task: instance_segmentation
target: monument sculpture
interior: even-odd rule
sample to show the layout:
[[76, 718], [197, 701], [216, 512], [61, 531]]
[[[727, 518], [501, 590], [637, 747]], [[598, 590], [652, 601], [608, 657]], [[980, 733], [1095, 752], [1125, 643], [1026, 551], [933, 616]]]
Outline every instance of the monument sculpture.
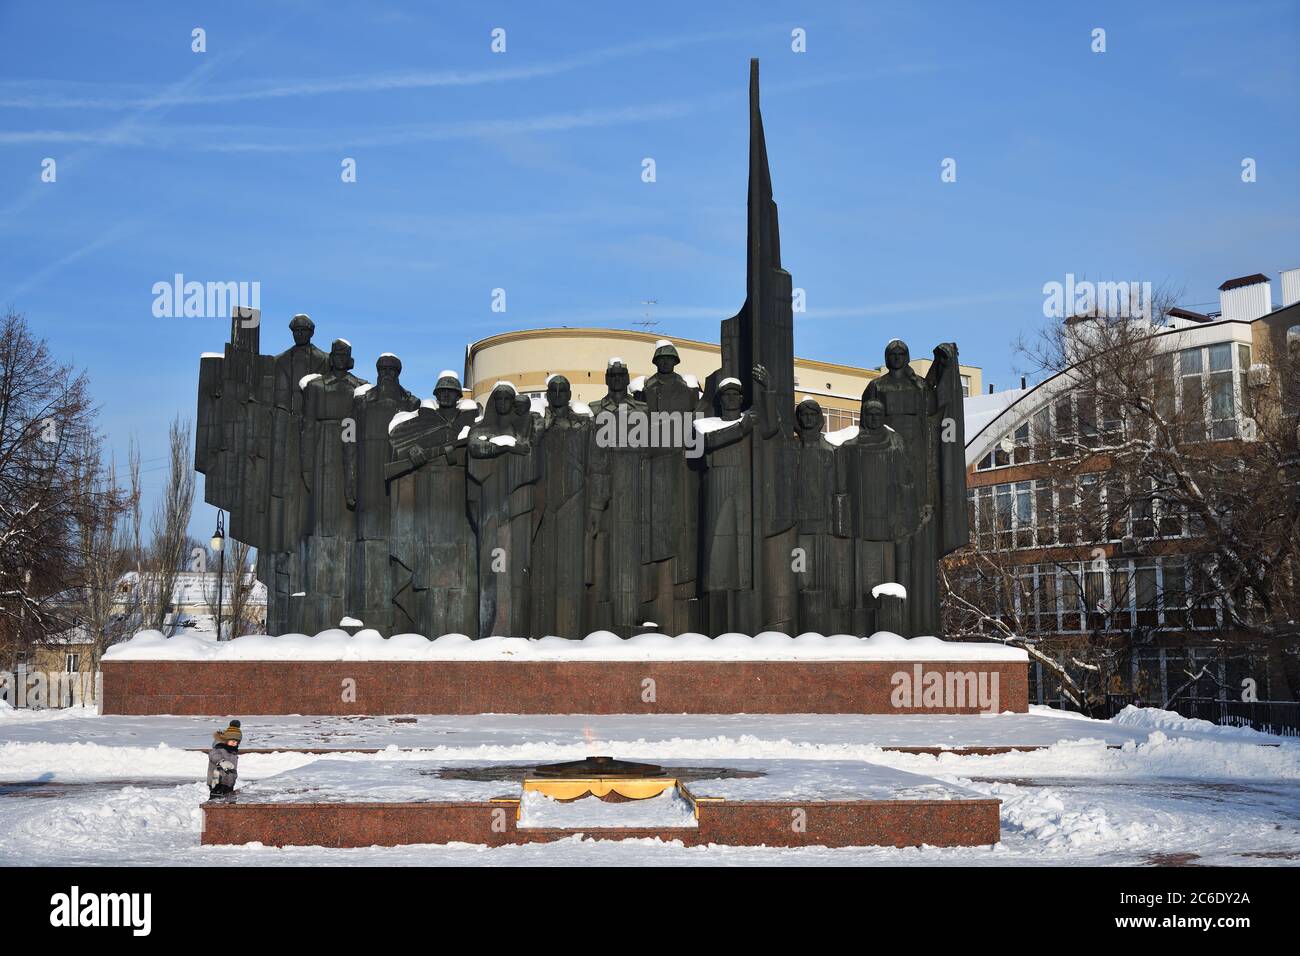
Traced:
[[273, 567], [268, 582], [268, 628], [276, 620], [281, 631], [289, 626], [287, 615], [292, 590], [290, 584], [299, 575], [297, 546], [306, 523], [306, 489], [296, 463], [300, 461], [303, 407], [303, 392], [299, 384], [310, 375], [324, 373], [329, 367], [329, 355], [313, 345], [314, 323], [306, 314], [294, 315], [290, 323], [294, 345], [274, 358], [272, 410], [272, 447], [280, 452], [271, 456], [271, 462], [267, 535], [258, 552], [265, 550]]
[[260, 314], [236, 309], [226, 350], [200, 359], [195, 457], [209, 503], [229, 511], [231, 534], [258, 549], [256, 575], [268, 588], [268, 630], [314, 634], [350, 618], [383, 633], [581, 637], [600, 629], [625, 637], [644, 632], [782, 632], [939, 634], [937, 562], [967, 541], [962, 400], [956, 344], [942, 343], [924, 377], [913, 370], [907, 345], [895, 339], [885, 348], [885, 371], [865, 389], [857, 435], [828, 441], [817, 401], [794, 403], [792, 279], [781, 264], [778, 220], [759, 105], [757, 61], [751, 61], [747, 289], [744, 307], [721, 323], [721, 362], [702, 384], [677, 372], [681, 357], [668, 339], [634, 361], [657, 369], [634, 393], [627, 361], [609, 359], [605, 395], [589, 407], [575, 401], [565, 376], [549, 377], [543, 412], [507, 381], [494, 385], [482, 409], [467, 398], [458, 375], [445, 370], [423, 403], [400, 383], [401, 361], [389, 352], [379, 357], [373, 386], [354, 376], [351, 344], [340, 337], [326, 354], [311, 344], [316, 325], [303, 314], [288, 323], [294, 344], [276, 356], [260, 354]]
[[887, 373], [867, 385], [863, 401], [878, 400], [883, 404], [884, 423], [900, 436], [912, 469], [920, 511], [920, 526], [902, 542], [910, 560], [900, 582], [907, 588], [908, 628], [912, 634], [937, 634], [939, 627], [938, 560], [968, 543], [968, 519], [966, 511], [963, 398], [959, 381], [956, 344], [946, 342], [935, 348], [933, 363], [923, 379], [911, 367], [908, 345], [896, 339], [887, 344], [885, 355]]
[[395, 415], [417, 409], [420, 401], [400, 384], [401, 363], [397, 356], [387, 352], [376, 361], [376, 385], [358, 387], [353, 397], [351, 418], [355, 425], [355, 441], [344, 441], [348, 506], [356, 512], [356, 539], [352, 549], [351, 606], [355, 611], [350, 614], [384, 633], [391, 631], [392, 597], [390, 587], [390, 512], [389, 486], [385, 471], [390, 458], [389, 425]]
[[312, 633], [338, 624], [348, 614], [347, 601], [350, 591], [353, 546], [357, 526], [355, 507], [348, 501], [348, 446], [354, 443], [353, 402], [356, 391], [367, 383], [350, 372], [354, 365], [349, 341], [339, 338], [332, 343], [327, 372], [305, 376], [300, 385], [304, 395], [300, 445], [301, 476], [307, 495], [306, 521], [301, 544], [302, 590], [291, 594], [290, 621], [302, 621], [296, 628]]
[[[592, 586], [590, 623], [593, 629], [608, 630], [627, 638], [642, 624], [642, 566], [650, 552], [647, 472], [649, 461], [645, 448], [626, 443], [599, 440], [600, 430], [593, 430], [590, 448], [589, 533], [592, 537], [592, 566], [587, 573]], [[619, 424], [646, 418], [647, 406], [629, 393], [630, 375], [621, 358], [610, 358], [606, 371], [607, 394], [589, 407], [599, 423], [614, 423], [610, 431], [627, 433], [626, 425]]]
[[547, 381], [547, 406], [534, 453], [538, 477], [534, 512], [537, 520], [531, 546], [533, 563], [531, 633], [572, 637], [586, 634], [584, 620], [589, 556], [587, 544], [587, 504], [592, 415], [590, 409], [572, 402], [570, 382], [563, 375], [554, 375]]
[[794, 513], [797, 533], [798, 630], [828, 634], [849, 632], [851, 628], [853, 558], [848, 536], [837, 533], [836, 508], [846, 508], [837, 461], [845, 456], [824, 437], [824, 412], [814, 399], [804, 399], [795, 409], [796, 438], [795, 505]]
[[384, 474], [389, 490], [390, 514], [389, 550], [394, 631], [428, 634], [460, 633], [470, 636], [478, 635], [477, 546], [467, 507], [467, 437], [478, 413], [474, 403], [463, 399], [463, 389], [455, 372], [443, 371], [435, 384], [433, 404], [422, 403], [414, 412], [394, 415], [388, 427], [389, 458]]
[[529, 411], [517, 405], [517, 390], [505, 382], [494, 385], [482, 417], [471, 427], [468, 437], [468, 506], [477, 546], [479, 627], [477, 637], [529, 634], [529, 594], [535, 475], [531, 441], [534, 428]]
[[[699, 600], [696, 594], [698, 521], [699, 472], [681, 450], [670, 446], [650, 450], [647, 464], [646, 527], [648, 553], [646, 557], [647, 592], [642, 608], [642, 621], [652, 621], [669, 633], [679, 633], [700, 630]], [[675, 346], [667, 340], [658, 341], [652, 359], [657, 372], [649, 377], [637, 398], [644, 402], [648, 414], [665, 413], [688, 417], [701, 401], [697, 387], [674, 370], [681, 362]]]

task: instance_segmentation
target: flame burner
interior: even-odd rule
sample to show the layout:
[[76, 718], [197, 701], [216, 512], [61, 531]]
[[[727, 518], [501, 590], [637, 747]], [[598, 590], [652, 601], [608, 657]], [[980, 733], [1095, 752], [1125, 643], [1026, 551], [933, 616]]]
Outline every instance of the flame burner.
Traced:
[[661, 766], [620, 760], [606, 755], [588, 757], [582, 760], [537, 766], [533, 771], [536, 776], [550, 778], [630, 778], [663, 777], [667, 774]]

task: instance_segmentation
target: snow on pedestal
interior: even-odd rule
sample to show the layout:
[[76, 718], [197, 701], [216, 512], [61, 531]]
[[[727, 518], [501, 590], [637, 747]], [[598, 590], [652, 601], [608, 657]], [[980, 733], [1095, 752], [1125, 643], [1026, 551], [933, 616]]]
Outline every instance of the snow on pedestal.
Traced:
[[929, 636], [908, 639], [884, 630], [869, 637], [807, 633], [793, 637], [775, 631], [752, 636], [730, 633], [711, 639], [702, 634], [687, 633], [674, 637], [659, 633], [646, 633], [625, 640], [607, 631], [597, 631], [578, 641], [551, 636], [538, 639], [501, 637], [473, 640], [462, 634], [450, 634], [431, 640], [416, 634], [402, 634], [386, 639], [372, 629], [363, 629], [353, 636], [336, 627], [311, 637], [303, 634], [249, 635], [222, 642], [182, 633], [167, 639], [159, 631], [144, 631], [106, 651], [107, 661], [494, 661], [498, 660], [567, 661], [944, 661], [1027, 662], [1026, 651], [996, 643], [945, 641]]

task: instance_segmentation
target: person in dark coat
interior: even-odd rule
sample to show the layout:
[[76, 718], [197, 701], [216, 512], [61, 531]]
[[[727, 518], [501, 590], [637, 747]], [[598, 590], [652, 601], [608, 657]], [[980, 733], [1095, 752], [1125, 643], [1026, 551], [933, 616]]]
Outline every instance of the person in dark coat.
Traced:
[[239, 720], [232, 720], [226, 730], [214, 732], [213, 745], [208, 754], [208, 773], [207, 777], [210, 799], [220, 799], [229, 797], [234, 791], [237, 778], [237, 768], [242, 732]]

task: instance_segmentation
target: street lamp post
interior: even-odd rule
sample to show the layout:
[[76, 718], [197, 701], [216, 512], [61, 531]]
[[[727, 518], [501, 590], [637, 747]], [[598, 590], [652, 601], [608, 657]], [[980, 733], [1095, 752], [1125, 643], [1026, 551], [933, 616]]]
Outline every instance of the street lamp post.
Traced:
[[211, 548], [217, 553], [219, 565], [218, 574], [218, 594], [216, 618], [217, 641], [222, 641], [222, 615], [224, 576], [224, 512], [219, 509], [216, 530], [211, 540]]

